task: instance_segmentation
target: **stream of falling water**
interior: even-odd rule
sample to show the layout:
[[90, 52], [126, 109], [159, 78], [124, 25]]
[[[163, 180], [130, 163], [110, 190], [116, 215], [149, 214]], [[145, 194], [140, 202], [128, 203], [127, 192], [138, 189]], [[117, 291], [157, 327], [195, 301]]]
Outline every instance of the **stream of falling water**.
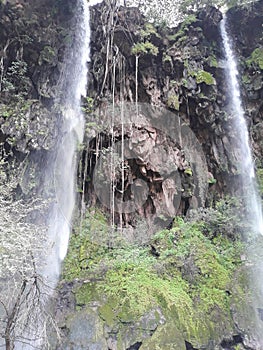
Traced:
[[245, 112], [242, 106], [242, 101], [238, 79], [238, 70], [231, 37], [227, 25], [227, 18], [224, 14], [221, 24], [221, 33], [225, 55], [225, 64], [226, 62], [225, 72], [230, 103], [229, 110], [233, 123], [233, 129], [236, 133], [236, 142], [233, 146], [234, 149], [239, 151], [239, 170], [241, 177], [241, 186], [240, 191], [246, 211], [247, 230], [251, 230], [252, 236], [249, 231], [245, 238], [247, 241], [247, 248], [246, 252], [248, 259], [246, 266], [246, 273], [250, 281], [250, 289], [249, 293], [251, 296], [247, 299], [245, 315], [234, 316], [238, 317], [243, 327], [244, 332], [248, 331], [247, 339], [243, 340], [248, 342], [249, 348], [263, 350], [263, 325], [262, 321], [263, 305], [263, 282], [262, 245], [263, 224], [261, 200], [258, 191], [253, 158], [249, 140], [249, 133], [245, 118]]
[[86, 96], [87, 68], [87, 62], [89, 58], [90, 27], [89, 24], [89, 5], [86, 0], [79, 0], [80, 7], [77, 11], [77, 20], [73, 44], [66, 53], [65, 68], [61, 78], [61, 87], [62, 93], [58, 100], [58, 104], [63, 107], [60, 133], [57, 145], [55, 161], [48, 173], [52, 176], [54, 182], [55, 196], [55, 202], [52, 208], [49, 219], [49, 245], [51, 241], [52, 246], [45, 269], [45, 275], [48, 285], [55, 286], [58, 280], [60, 272], [60, 266], [67, 253], [72, 218], [75, 202], [76, 151], [78, 144], [82, 142], [84, 127], [84, 120], [81, 109], [81, 100], [82, 96]]
[[225, 54], [226, 66], [226, 75], [228, 83], [228, 87], [230, 102], [230, 112], [233, 119], [233, 124], [237, 137], [237, 143], [235, 146], [239, 151], [239, 171], [241, 175], [243, 191], [245, 207], [248, 221], [251, 222], [252, 230], [255, 234], [263, 233], [263, 222], [261, 202], [258, 192], [253, 159], [249, 139], [248, 129], [245, 118], [245, 112], [242, 106], [242, 102], [238, 80], [238, 70], [235, 56], [230, 37], [227, 31], [227, 18], [225, 14], [221, 22], [221, 32]]
[[34, 309], [34, 301], [33, 303], [32, 314], [39, 313], [36, 317], [32, 317], [23, 333], [23, 342], [19, 341], [15, 342], [15, 350], [21, 350], [42, 349], [46, 348], [47, 335], [46, 330], [50, 323], [46, 323], [46, 312], [42, 309], [49, 309], [49, 304], [60, 275], [61, 264], [67, 253], [72, 219], [75, 204], [76, 154], [78, 144], [82, 142], [84, 131], [84, 119], [81, 108], [81, 99], [86, 96], [86, 88], [88, 71], [87, 64], [89, 60], [90, 32], [90, 15], [89, 6], [97, 3], [93, 1], [89, 3], [85, 0], [78, 0], [75, 7], [75, 16], [72, 20], [73, 25], [72, 44], [66, 49], [62, 72], [60, 78], [57, 97], [55, 103], [54, 112], [59, 128], [58, 137], [55, 141], [56, 148], [50, 157], [48, 167], [42, 170], [45, 178], [44, 186], [46, 191], [46, 199], [51, 202], [47, 221], [48, 229], [47, 246], [44, 246], [43, 262], [40, 263], [39, 272], [43, 281], [40, 292], [40, 300], [37, 305], [43, 305], [40, 311]]

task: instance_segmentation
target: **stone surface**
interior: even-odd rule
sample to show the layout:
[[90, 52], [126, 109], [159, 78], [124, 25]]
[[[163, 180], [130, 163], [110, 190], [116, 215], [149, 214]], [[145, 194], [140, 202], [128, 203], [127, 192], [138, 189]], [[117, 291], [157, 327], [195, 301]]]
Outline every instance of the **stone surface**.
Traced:
[[[133, 43], [146, 44], [140, 29], [148, 30], [144, 19], [137, 9], [120, 7], [115, 12], [107, 2], [91, 9], [92, 28], [91, 57], [89, 76], [89, 95], [98, 111], [104, 110], [107, 105], [124, 101], [144, 103], [160, 108], [166, 108], [177, 116], [181, 122], [191, 129], [199, 143], [182, 148], [178, 140], [172, 140], [163, 133], [161, 127], [163, 120], [156, 115], [156, 125], [146, 125], [140, 120], [131, 128], [127, 128], [124, 136], [127, 143], [127, 158], [134, 156], [126, 162], [125, 174], [126, 194], [129, 200], [131, 184], [146, 204], [136, 212], [143, 220], [152, 218], [166, 223], [165, 216], [173, 217], [177, 214], [187, 215], [189, 209], [202, 206], [209, 201], [213, 203], [225, 193], [236, 194], [240, 186], [238, 172], [239, 152], [230, 146], [237, 137], [231, 127], [230, 115], [224, 112], [228, 104], [223, 68], [224, 64], [219, 27], [221, 16], [219, 11], [209, 6], [188, 22], [171, 29], [158, 27], [147, 34], [147, 39], [159, 53], [139, 51], [138, 61], [132, 51]], [[59, 78], [63, 72], [66, 48], [72, 39], [76, 1], [57, 2], [46, 0], [13, 1], [9, 0], [0, 2], [0, 146], [1, 156], [7, 176], [15, 172], [19, 179], [14, 190], [16, 197], [35, 195], [36, 186], [41, 190], [50, 190], [41, 188], [41, 168], [46, 166], [55, 144], [61, 113], [60, 106], [55, 106], [58, 94]], [[208, 320], [203, 320], [204, 330], [196, 333], [180, 329], [180, 322], [175, 323], [176, 312], [156, 307], [136, 318], [132, 310], [127, 307], [116, 316], [116, 310], [98, 295], [90, 305], [77, 305], [75, 291], [84, 281], [72, 281], [60, 287], [56, 312], [57, 320], [62, 332], [62, 344], [54, 346], [59, 350], [99, 350], [158, 349], [167, 350], [227, 350], [232, 349], [261, 350], [262, 346], [256, 341], [258, 329], [247, 330], [246, 325], [253, 322], [251, 315], [252, 304], [250, 300], [233, 297], [229, 316], [216, 309], [211, 312], [211, 322], [217, 325], [216, 332], [212, 332]], [[251, 11], [245, 8], [232, 8], [228, 14], [240, 63], [242, 92], [257, 162], [262, 167], [263, 141], [263, 110], [262, 103], [263, 91], [262, 68], [251, 56], [255, 49], [262, 47], [263, 1], [254, 4]], [[96, 152], [98, 148], [109, 149], [112, 135], [120, 143], [122, 131], [119, 124], [106, 134], [96, 118], [90, 120], [87, 112], [87, 131], [82, 149], [79, 173], [81, 187], [85, 204], [98, 204], [93, 188], [92, 177], [96, 162]], [[180, 270], [184, 279], [193, 285], [200, 277], [200, 269], [196, 264], [194, 254], [188, 256]], [[136, 241], [133, 215], [128, 213], [122, 217], [129, 243]], [[248, 271], [238, 270], [233, 282], [234, 288], [226, 293], [238, 293], [246, 288], [242, 283]], [[151, 231], [144, 229], [140, 243], [145, 244], [150, 241]], [[158, 245], [153, 243], [150, 250], [158, 259]], [[201, 168], [203, 154], [209, 171], [209, 179], [205, 168]], [[118, 186], [121, 181], [120, 174], [116, 172], [114, 180]], [[257, 305], [258, 317], [262, 320], [262, 305]], [[179, 206], [174, 205], [180, 193]], [[115, 90], [111, 89], [116, 75]], [[205, 191], [210, 178], [208, 195]], [[199, 186], [193, 186], [195, 177]], [[178, 172], [179, 178], [174, 176], [173, 172]], [[175, 126], [168, 123], [169, 130]], [[149, 196], [144, 184], [148, 185]]]

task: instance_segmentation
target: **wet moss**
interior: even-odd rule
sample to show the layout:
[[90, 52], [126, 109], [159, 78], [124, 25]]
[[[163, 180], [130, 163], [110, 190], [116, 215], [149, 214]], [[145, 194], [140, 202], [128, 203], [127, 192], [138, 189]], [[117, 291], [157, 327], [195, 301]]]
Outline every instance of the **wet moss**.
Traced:
[[247, 65], [250, 66], [254, 64], [256, 64], [262, 71], [263, 69], [263, 47], [259, 47], [254, 50], [251, 55], [246, 61]]
[[173, 110], [179, 111], [180, 107], [180, 106], [179, 96], [177, 95], [170, 95], [168, 98], [167, 102], [167, 106], [170, 108], [175, 109]]
[[[72, 270], [68, 277], [72, 278], [77, 277], [86, 278], [86, 282], [75, 289], [76, 302], [78, 306], [91, 304], [95, 301], [100, 305], [99, 310], [100, 316], [108, 326], [112, 327], [119, 323], [130, 323], [134, 322], [154, 308], [160, 308], [167, 321], [172, 320], [174, 325], [191, 343], [199, 346], [207, 343], [210, 337], [216, 339], [218, 334], [222, 333], [223, 328], [227, 335], [232, 326], [230, 311], [230, 295], [227, 291], [231, 290], [231, 281], [234, 271], [240, 263], [239, 250], [235, 248], [235, 243], [225, 237], [218, 237], [214, 240], [209, 239], [204, 233], [204, 224], [192, 224], [177, 220], [172, 229], [162, 231], [154, 236], [148, 246], [121, 244], [109, 249], [104, 246], [102, 250], [95, 245], [86, 245], [87, 233], [79, 237], [75, 243], [71, 242], [71, 247], [65, 264], [66, 268], [73, 257], [69, 256], [75, 251], [72, 247], [83, 247], [92, 262], [85, 271], [75, 270], [75, 277]], [[99, 216], [98, 227], [105, 221]], [[152, 247], [158, 254], [152, 255]], [[82, 237], [83, 242], [78, 241]]]
[[257, 172], [257, 178], [259, 187], [259, 191], [262, 196], [263, 194], [263, 168], [258, 168], [256, 174]]
[[132, 54], [137, 55], [150, 54], [156, 56], [158, 53], [159, 52], [158, 47], [155, 46], [155, 45], [148, 41], [144, 42], [140, 42], [133, 45], [132, 50], [131, 49]]

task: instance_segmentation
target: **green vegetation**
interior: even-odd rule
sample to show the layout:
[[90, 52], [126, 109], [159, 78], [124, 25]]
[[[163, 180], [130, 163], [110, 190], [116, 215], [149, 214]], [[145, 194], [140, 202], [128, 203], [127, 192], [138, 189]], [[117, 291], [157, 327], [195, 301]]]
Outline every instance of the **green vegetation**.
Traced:
[[132, 54], [137, 55], [147, 54], [151, 54], [155, 56], [159, 53], [158, 47], [157, 47], [150, 42], [148, 41], [144, 42], [140, 42], [133, 45], [132, 50]]
[[256, 64], [262, 71], [263, 69], [263, 47], [259, 47], [261, 48], [256, 48], [252, 53], [250, 57], [246, 61], [247, 65], [250, 66], [254, 64]]
[[259, 191], [262, 196], [263, 194], [263, 168], [258, 168], [257, 171], [257, 178], [259, 187]]
[[3, 92], [12, 93], [12, 97], [18, 99], [23, 99], [27, 96], [29, 87], [30, 87], [30, 82], [28, 77], [27, 74], [28, 67], [26, 62], [22, 60], [17, 60], [12, 62], [10, 66], [8, 67], [6, 75], [3, 77], [2, 82], [2, 90]]
[[245, 84], [250, 84], [251, 83], [251, 79], [249, 75], [248, 74], [244, 74], [242, 77], [242, 82]]
[[94, 99], [91, 97], [87, 96], [84, 101], [83, 108], [82, 107], [83, 112], [86, 112], [84, 113], [89, 114], [93, 112], [94, 110]]
[[157, 32], [156, 28], [152, 25], [154, 24], [149, 23], [145, 23], [144, 26], [144, 28], [140, 30], [139, 34], [142, 39], [145, 38], [149, 39], [152, 35], [157, 36], [155, 37], [160, 37], [160, 36]]
[[156, 56], [159, 52], [158, 47], [151, 43], [151, 36], [160, 37], [160, 36], [157, 32], [156, 28], [150, 23], [145, 23], [144, 28], [138, 32], [140, 41], [134, 44], [131, 51], [132, 54], [140, 56], [140, 55], [149, 54]]
[[186, 17], [182, 23], [181, 22], [180, 29], [175, 33], [177, 34], [169, 35], [167, 36], [168, 40], [173, 41], [177, 41], [177, 40], [181, 42], [187, 40], [188, 38], [187, 34], [189, 30], [189, 26], [193, 23], [197, 21], [196, 15], [192, 14]]
[[214, 56], [216, 55], [211, 55], [208, 59], [208, 63], [210, 67], [218, 68], [218, 62], [216, 57]]
[[[163, 230], [154, 235], [148, 245], [127, 244], [120, 233], [112, 232], [108, 225], [105, 217], [99, 210], [91, 209], [88, 213], [78, 233], [72, 236], [68, 255], [64, 263], [63, 278], [70, 281], [76, 278], [86, 282], [75, 288], [76, 303], [79, 309], [95, 300], [101, 303], [100, 314], [103, 320], [109, 325], [115, 324], [119, 320], [126, 322], [136, 321], [140, 317], [155, 307], [160, 307], [166, 318], [173, 318], [179, 329], [195, 339], [202, 337], [207, 338], [216, 330], [217, 322], [229, 323], [231, 318], [229, 314], [230, 296], [226, 291], [231, 290], [231, 282], [234, 272], [241, 263], [240, 256], [242, 246], [237, 239], [230, 239], [220, 222], [227, 219], [229, 205], [223, 202], [214, 211], [203, 216], [199, 213], [199, 221], [194, 223], [178, 218], [170, 230]], [[216, 310], [220, 310], [219, 316], [214, 319], [212, 315]]]
[[52, 64], [56, 63], [57, 54], [56, 49], [55, 49], [50, 46], [45, 46], [43, 50], [40, 53], [39, 59], [38, 62], [41, 66], [44, 63]]
[[164, 64], [164, 62], [172, 62], [172, 57], [169, 55], [165, 53], [164, 52], [162, 60]]
[[107, 243], [109, 227], [106, 219], [102, 213], [97, 209], [92, 209], [87, 212], [86, 217], [83, 221], [79, 229], [71, 238], [69, 248], [69, 254], [68, 254], [64, 264], [63, 277], [69, 280], [76, 278], [83, 278], [86, 276], [88, 269], [100, 262], [101, 258], [107, 251]]
[[32, 100], [27, 100], [19, 99], [18, 101], [8, 104], [0, 104], [0, 117], [2, 117], [6, 119], [11, 117], [15, 117], [17, 120], [17, 125], [25, 123], [25, 116], [28, 111], [29, 111], [31, 106], [33, 102]]
[[205, 83], [207, 85], [215, 85], [215, 80], [212, 74], [208, 72], [203, 70], [200, 70], [196, 72], [190, 72], [190, 74], [191, 76], [196, 78], [196, 82], [199, 84], [201, 83]]
[[172, 95], [168, 97], [167, 104], [168, 107], [173, 109], [177, 111], [179, 111], [180, 105], [179, 96], [177, 95]]

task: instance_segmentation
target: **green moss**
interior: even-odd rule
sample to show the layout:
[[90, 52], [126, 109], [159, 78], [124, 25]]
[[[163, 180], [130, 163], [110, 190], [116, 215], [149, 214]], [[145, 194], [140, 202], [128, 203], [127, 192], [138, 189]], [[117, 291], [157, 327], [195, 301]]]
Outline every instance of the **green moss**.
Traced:
[[162, 61], [165, 62], [172, 62], [172, 57], [169, 55], [165, 53], [163, 55]]
[[208, 59], [209, 66], [211, 67], [218, 68], [218, 62], [215, 56], [213, 55], [211, 55]]
[[[172, 324], [184, 338], [199, 348], [208, 342], [210, 338], [215, 339], [218, 334], [222, 334], [222, 325], [224, 325], [223, 331], [231, 328], [230, 304], [233, 299], [233, 294], [225, 292], [231, 290], [234, 273], [240, 267], [240, 249], [239, 242], [231, 240], [224, 233], [222, 222], [229, 214], [226, 205], [220, 203], [216, 210], [217, 216], [215, 229], [214, 220], [204, 220], [194, 223], [184, 222], [182, 218], [177, 218], [170, 230], [166, 229], [159, 232], [153, 236], [148, 246], [129, 245], [120, 240], [113, 246], [108, 244], [110, 231], [106, 219], [101, 211], [92, 209], [88, 212], [78, 234], [71, 237], [69, 253], [66, 259], [63, 274], [67, 280], [78, 278], [79, 282], [74, 289], [77, 309], [97, 303], [100, 317], [107, 325], [114, 329], [119, 329], [118, 337], [123, 337], [120, 328], [125, 324], [134, 324], [144, 316], [155, 309], [160, 311], [165, 318], [168, 324]], [[241, 303], [243, 299], [242, 293], [243, 289], [235, 286], [236, 302]], [[123, 340], [119, 339], [118, 344]]]
[[258, 168], [256, 174], [257, 172], [257, 178], [259, 187], [259, 191], [262, 196], [263, 194], [263, 168]]
[[250, 66], [253, 64], [259, 65], [258, 66], [259, 68], [263, 70], [263, 47], [259, 47], [261, 48], [256, 48], [252, 53], [250, 57], [246, 61], [247, 65]]
[[76, 289], [75, 292], [76, 303], [78, 306], [82, 306], [87, 304], [93, 301], [100, 300], [100, 296], [97, 291], [96, 287], [96, 283], [92, 282], [88, 283], [84, 283], [81, 287]]
[[245, 84], [250, 84], [251, 83], [251, 79], [249, 75], [245, 74], [242, 76], [242, 82]]
[[159, 53], [158, 47], [157, 47], [150, 42], [148, 41], [144, 42], [140, 42], [133, 45], [132, 50], [131, 49], [132, 54], [136, 55], [151, 54], [155, 56]]
[[[172, 229], [160, 231], [152, 238], [151, 245], [158, 254], [158, 258], [151, 254], [151, 249], [144, 247], [125, 245], [108, 250], [106, 249], [100, 250], [93, 247], [93, 251], [89, 251], [90, 259], [98, 262], [90, 266], [83, 277], [88, 279], [92, 276], [101, 276], [104, 270], [102, 279], [92, 283], [86, 283], [76, 289], [76, 299], [77, 305], [86, 305], [94, 301], [98, 301], [102, 304], [99, 310], [101, 318], [110, 326], [119, 321], [124, 322], [134, 322], [147, 312], [155, 307], [160, 307], [166, 318], [172, 318], [178, 329], [186, 334], [189, 339], [208, 339], [210, 335], [216, 331], [218, 322], [229, 324], [231, 318], [229, 314], [229, 295], [224, 291], [229, 290], [233, 271], [238, 263], [234, 243], [226, 238], [220, 237], [212, 241], [202, 233], [205, 224], [189, 224], [178, 218]], [[102, 269], [99, 274], [95, 274], [99, 265]], [[194, 278], [189, 278], [192, 272], [196, 270]], [[187, 270], [188, 262], [190, 258], [192, 265]], [[219, 315], [217, 311], [214, 316], [215, 310], [220, 310]], [[101, 220], [97, 220], [99, 227]], [[68, 253], [72, 254], [72, 250]]]
[[43, 50], [40, 53], [39, 60], [38, 62], [41, 66], [43, 63], [54, 64], [56, 60], [57, 54], [56, 50], [50, 46], [45, 46]]
[[108, 326], [113, 326], [116, 321], [116, 316], [113, 310], [113, 304], [110, 305], [107, 303], [103, 305], [99, 308], [99, 314], [101, 318], [105, 321]]
[[152, 23], [145, 23], [144, 27], [139, 33], [140, 37], [143, 38], [148, 38], [152, 36], [153, 35], [157, 37], [160, 37], [160, 35], [158, 34], [156, 29]]
[[170, 108], [175, 109], [173, 110], [179, 111], [180, 106], [179, 97], [178, 95], [170, 95], [168, 98], [167, 102], [167, 106]]
[[190, 72], [190, 74], [191, 76], [196, 78], [196, 82], [199, 84], [201, 83], [205, 83], [207, 85], [215, 85], [215, 80], [212, 74], [203, 70], [200, 70], [196, 72]]
[[69, 251], [64, 262], [62, 277], [67, 280], [71, 280], [76, 278], [80, 278], [86, 275], [89, 270], [95, 265], [99, 264], [104, 255], [107, 250], [107, 246], [109, 237], [109, 227], [106, 218], [100, 210], [96, 209], [91, 209], [87, 212], [86, 217], [83, 221], [81, 226], [71, 237], [69, 247]]

